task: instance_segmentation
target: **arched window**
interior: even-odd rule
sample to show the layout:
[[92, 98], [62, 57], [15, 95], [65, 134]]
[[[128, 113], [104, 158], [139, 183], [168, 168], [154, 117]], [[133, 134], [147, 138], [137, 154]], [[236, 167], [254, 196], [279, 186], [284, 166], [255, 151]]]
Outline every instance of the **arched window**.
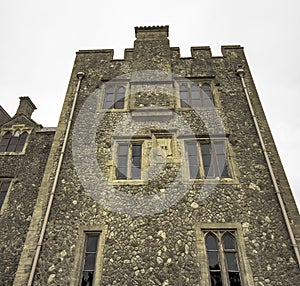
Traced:
[[28, 132], [27, 131], [23, 131], [21, 134], [20, 130], [17, 130], [13, 132], [13, 136], [11, 131], [7, 131], [2, 137], [0, 147], [0, 152], [15, 152], [19, 153], [22, 152], [28, 136]]
[[242, 286], [241, 282], [238, 261], [238, 256], [236, 242], [234, 235], [227, 231], [226, 232], [220, 231], [208, 232], [205, 237], [205, 243], [208, 263], [208, 267], [210, 279], [210, 286]]
[[217, 238], [212, 234], [208, 232], [205, 239], [206, 247], [208, 262], [210, 276], [211, 286], [222, 286], [222, 282], [221, 269], [219, 254], [219, 247]]
[[13, 135], [10, 141], [6, 151], [9, 152], [14, 152], [18, 143], [20, 134], [20, 131], [18, 130], [16, 130]]
[[104, 100], [103, 107], [105, 109], [122, 109], [124, 108], [125, 94], [125, 88], [122, 86], [115, 87], [113, 86], [107, 86], [105, 90]]
[[5, 152], [8, 146], [11, 139], [12, 135], [10, 131], [7, 131], [2, 137], [0, 147], [0, 152]]
[[185, 83], [180, 85], [179, 91], [180, 97], [180, 106], [183, 107], [210, 107], [214, 106], [213, 95], [210, 85], [206, 83], [201, 86], [201, 88], [195, 83]]
[[19, 140], [15, 151], [18, 152], [22, 152], [24, 146], [27, 138], [28, 134], [25, 130], [19, 137]]
[[229, 233], [225, 233], [223, 236], [222, 240], [224, 253], [226, 264], [227, 279], [229, 280], [229, 285], [236, 286], [242, 285], [241, 284], [240, 280], [239, 269], [237, 259], [237, 251], [235, 238]]

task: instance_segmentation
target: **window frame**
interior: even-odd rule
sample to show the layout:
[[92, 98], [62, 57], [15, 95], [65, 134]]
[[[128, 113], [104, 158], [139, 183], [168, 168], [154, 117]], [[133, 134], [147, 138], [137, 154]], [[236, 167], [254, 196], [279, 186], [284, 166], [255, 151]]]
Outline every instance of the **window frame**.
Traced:
[[[143, 181], [144, 177], [143, 175], [144, 155], [143, 157], [144, 142], [145, 140], [138, 139], [134, 139], [132, 140], [116, 140], [114, 146], [113, 150], [114, 162], [113, 167], [114, 165], [113, 172], [113, 178], [115, 182], [139, 182]], [[126, 178], [118, 178], [117, 174], [118, 170], [119, 159], [118, 154], [119, 146], [121, 146], [122, 145], [128, 145], [127, 161], [126, 170]], [[140, 178], [132, 178], [132, 171], [133, 167], [132, 160], [132, 146], [141, 146], [140, 158]]]
[[[188, 180], [202, 181], [205, 180], [207, 181], [212, 180], [233, 181], [235, 177], [234, 175], [229, 149], [228, 142], [227, 138], [221, 137], [214, 138], [200, 138], [184, 139], [183, 148], [184, 146], [184, 154], [183, 158], [185, 167], [184, 169], [183, 176]], [[188, 146], [196, 144], [197, 155], [199, 167], [199, 176], [195, 178], [191, 177], [189, 156]], [[213, 168], [214, 172], [215, 176], [207, 176], [205, 173], [205, 166], [203, 158], [203, 153], [202, 146], [207, 145], [209, 144], [213, 151], [211, 154], [211, 164]], [[225, 155], [226, 157], [225, 164], [228, 176], [221, 176], [224, 169], [220, 170], [220, 165], [216, 155], [218, 155], [216, 151], [215, 146], [218, 142], [222, 142], [225, 149]], [[208, 169], [211, 170], [211, 167]], [[216, 171], [219, 173], [215, 173]]]
[[[205, 239], [207, 234], [211, 233], [219, 239], [218, 233], [222, 233], [222, 237], [226, 233], [234, 234], [235, 241], [236, 247], [236, 256], [238, 263], [241, 285], [242, 286], [254, 286], [254, 282], [252, 272], [249, 261], [246, 255], [246, 248], [244, 240], [243, 230], [240, 223], [195, 223], [196, 240], [197, 256], [200, 267], [200, 277], [202, 286], [211, 286], [208, 259]], [[224, 272], [226, 273], [224, 266], [226, 263], [225, 256], [224, 252], [219, 252], [219, 258], [221, 266], [223, 286], [230, 286], [229, 282], [226, 276], [226, 274], [224, 278]], [[223, 246], [222, 239], [218, 243]]]
[[[178, 108], [183, 110], [188, 109], [209, 109], [216, 108], [216, 94], [214, 86], [212, 82], [208, 80], [202, 81], [204, 80], [190, 80], [186, 81], [182, 80], [176, 80], [177, 84], [177, 99], [178, 97], [177, 104]], [[206, 103], [205, 105], [206, 100], [205, 100], [203, 88], [205, 86], [210, 86], [212, 104], [207, 105]], [[195, 89], [199, 89], [199, 101], [201, 102], [199, 106], [194, 105], [193, 102], [193, 91], [196, 91], [192, 88], [195, 87], [197, 88]], [[187, 87], [186, 88], [187, 98], [187, 102], [185, 106], [182, 105], [181, 87], [183, 86]]]
[[101, 282], [103, 263], [105, 242], [107, 234], [108, 229], [108, 225], [95, 225], [91, 226], [80, 226], [78, 230], [78, 238], [75, 250], [74, 266], [72, 275], [70, 277], [70, 286], [81, 286], [82, 279], [82, 275], [84, 264], [84, 260], [86, 251], [86, 240], [87, 234], [99, 234], [95, 263], [95, 273], [93, 277], [93, 286], [100, 286]]
[[[128, 109], [128, 83], [129, 82], [125, 81], [124, 82], [120, 81], [121, 82], [107, 82], [102, 85], [101, 92], [102, 95], [101, 106], [100, 110], [104, 110], [107, 112], [123, 112]], [[118, 95], [118, 91], [120, 88], [124, 88], [123, 104], [123, 108], [116, 108], [116, 103], [117, 103], [116, 99]], [[113, 103], [110, 108], [105, 106], [106, 102], [106, 90], [110, 88], [114, 89], [112, 93], [113, 97]]]
[[[21, 124], [23, 125], [13, 125], [12, 127], [8, 128], [4, 128], [1, 130], [0, 147], [3, 141], [3, 137], [8, 133], [10, 133], [10, 138], [9, 138], [7, 143], [6, 144], [5, 151], [0, 151], [0, 155], [24, 155], [28, 144], [30, 133], [31, 135], [32, 129], [32, 128], [25, 127], [25, 125]], [[21, 151], [17, 151], [20, 143], [22, 139], [22, 134], [24, 134], [27, 133], [26, 137], [23, 144]], [[11, 143], [14, 138], [18, 138], [15, 145], [13, 150], [11, 151], [7, 151], [8, 149], [11, 145]], [[19, 133], [18, 137], [15, 137], [16, 132], [20, 132]]]
[[2, 188], [2, 184], [8, 182], [9, 182], [9, 184], [8, 188], [6, 192], [6, 194], [2, 203], [2, 205], [0, 205], [0, 215], [3, 214], [3, 213], [8, 206], [8, 202], [9, 198], [13, 183], [14, 179], [12, 178], [3, 177], [3, 179], [1, 176], [0, 181], [0, 188]]

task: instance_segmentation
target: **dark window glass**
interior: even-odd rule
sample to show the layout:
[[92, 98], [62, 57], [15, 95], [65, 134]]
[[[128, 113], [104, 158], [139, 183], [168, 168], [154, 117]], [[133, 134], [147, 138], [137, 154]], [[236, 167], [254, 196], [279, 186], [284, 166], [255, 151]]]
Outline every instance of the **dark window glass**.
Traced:
[[227, 233], [225, 233], [222, 238], [224, 253], [226, 261], [226, 268], [228, 275], [230, 286], [241, 286], [240, 279], [238, 264], [236, 254], [237, 256], [236, 244], [235, 239], [231, 234]]
[[117, 179], [127, 179], [127, 175], [128, 159], [128, 151], [129, 145], [127, 144], [120, 144], [118, 147], [118, 155], [117, 174]]
[[140, 145], [132, 145], [132, 156], [131, 175], [132, 179], [140, 179], [141, 177], [141, 154], [142, 146]]
[[205, 241], [207, 253], [209, 270], [210, 274], [211, 281], [211, 285], [222, 285], [221, 272], [221, 266], [220, 266], [218, 241], [217, 238], [213, 235], [209, 233], [209, 234], [206, 235]]
[[82, 273], [82, 277], [81, 286], [85, 286], [83, 285], [89, 286], [87, 285], [92, 286], [95, 268], [95, 262], [96, 258], [97, 248], [99, 237], [99, 233], [92, 233], [86, 235], [86, 242], [85, 249], [84, 264]]
[[116, 96], [115, 105], [115, 109], [123, 109], [124, 107], [125, 92], [125, 88], [123, 87], [119, 87], [121, 88], [118, 88]]
[[218, 250], [218, 246], [216, 238], [213, 235], [209, 234], [206, 237], [206, 249], [209, 250]]
[[194, 84], [191, 89], [191, 102], [193, 107], [200, 107], [201, 105], [201, 103], [200, 90], [198, 86], [194, 86]]
[[238, 272], [229, 272], [229, 278], [230, 286], [241, 286], [240, 276]]
[[6, 196], [8, 189], [10, 185], [10, 181], [3, 181], [5, 182], [0, 182], [0, 210], [2, 206]]
[[223, 246], [225, 250], [236, 250], [235, 240], [233, 236], [231, 234], [227, 233], [223, 236]]
[[15, 132], [9, 143], [7, 150], [7, 152], [14, 152], [18, 143], [20, 134], [19, 130], [15, 131]]
[[16, 150], [14, 151], [18, 152], [22, 152], [24, 146], [26, 141], [26, 139], [28, 135], [28, 134], [26, 131], [22, 133], [19, 137], [18, 143], [16, 147]]
[[211, 144], [209, 143], [201, 143], [201, 148], [202, 160], [204, 169], [204, 173], [206, 178], [214, 178], [215, 176], [215, 172], [214, 167], [212, 163], [211, 148]]
[[113, 87], [107, 87], [105, 91], [105, 95], [103, 108], [108, 109], [112, 108], [114, 103], [114, 91]]
[[180, 88], [180, 101], [181, 107], [189, 107], [189, 96], [188, 89], [186, 85], [181, 85]]
[[212, 270], [220, 270], [219, 259], [218, 253], [217, 250], [215, 251], [208, 251], [207, 256], [208, 254], [209, 265], [209, 269]]
[[219, 272], [212, 272], [210, 273], [211, 279], [211, 286], [222, 286], [223, 284], [222, 285], [221, 273]]
[[12, 136], [11, 134], [12, 133], [8, 131], [8, 132], [5, 133], [2, 138], [0, 146], [0, 152], [5, 152], [10, 141]]
[[205, 107], [209, 107], [214, 105], [212, 92], [211, 89], [210, 85], [206, 84], [204, 84], [201, 88], [201, 93], [203, 100], [203, 106]]
[[190, 178], [192, 179], [196, 178], [200, 178], [199, 165], [199, 154], [196, 142], [192, 142], [187, 144], [188, 157], [189, 167]]
[[221, 177], [229, 177], [229, 173], [227, 164], [226, 155], [226, 149], [225, 142], [223, 141], [215, 142], [214, 141], [214, 146], [216, 158], [216, 162], [218, 166], [218, 175]]
[[83, 271], [81, 286], [92, 286], [93, 278], [93, 276], [94, 272], [92, 271]]

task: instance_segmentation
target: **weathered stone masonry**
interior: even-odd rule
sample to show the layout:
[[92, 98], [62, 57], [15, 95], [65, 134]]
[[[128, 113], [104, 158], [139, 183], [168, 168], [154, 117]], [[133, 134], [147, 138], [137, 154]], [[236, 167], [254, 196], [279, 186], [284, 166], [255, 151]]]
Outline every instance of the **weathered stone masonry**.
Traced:
[[[52, 143], [53, 132], [46, 132], [34, 126], [24, 157], [1, 155], [1, 176], [18, 177], [10, 193], [8, 206], [0, 216], [1, 268], [0, 285], [27, 285], [35, 251], [57, 166], [78, 80], [77, 72], [84, 72], [69, 136], [41, 251], [35, 271], [33, 285], [80, 285], [85, 231], [101, 231], [101, 256], [98, 260], [96, 285], [106, 286], [111, 285], [210, 285], [204, 239], [205, 231], [231, 230], [236, 232], [240, 263], [241, 285], [299, 285], [300, 271], [259, 140], [240, 79], [236, 74], [237, 66], [243, 66], [246, 84], [284, 201], [294, 234], [300, 247], [299, 215], [256, 91], [242, 47], [238, 46], [222, 46], [222, 57], [213, 57], [209, 47], [192, 47], [190, 58], [181, 58], [179, 48], [169, 47], [168, 27], [136, 27], [136, 38], [133, 49], [125, 49], [124, 60], [113, 60], [113, 50], [99, 50], [81, 51], [77, 53], [60, 120]], [[177, 201], [176, 197], [189, 182], [185, 149], [186, 131], [181, 131], [182, 119], [195, 139], [222, 136], [226, 141], [230, 178], [194, 180], [185, 195]], [[142, 180], [117, 180], [115, 176], [116, 152], [117, 144], [125, 140], [141, 142], [143, 148], [142, 175]], [[212, 88], [216, 110], [207, 108], [181, 108], [178, 96], [178, 83], [186, 79], [202, 84], [209, 83]], [[135, 208], [141, 214], [147, 209], [153, 209], [152, 214], [142, 215], [128, 215], [127, 201], [115, 201], [116, 210], [108, 209], [93, 199], [110, 200], [109, 185], [124, 193], [139, 196], [157, 195], [161, 200], [151, 205], [140, 205]], [[126, 86], [124, 109], [102, 112], [104, 86], [112, 82]], [[102, 119], [97, 126], [87, 118], [80, 133], [75, 127], [81, 111], [92, 94], [96, 95], [97, 103], [88, 110]], [[152, 149], [158, 146], [165, 147], [166, 160], [160, 172], [149, 175], [151, 168], [159, 168], [151, 161]], [[81, 146], [77, 156], [82, 163], [84, 176], [90, 179], [91, 188], [96, 187], [96, 191], [92, 196], [81, 180], [74, 159], [74, 141]], [[99, 174], [104, 175], [100, 179], [87, 160], [86, 152], [93, 143]], [[85, 134], [85, 130], [95, 131], [94, 143]], [[175, 179], [170, 197], [162, 196]], [[13, 242], [18, 235], [21, 239], [17, 247]], [[24, 124], [32, 127], [30, 119], [26, 119]], [[216, 111], [221, 121], [212, 121], [216, 116]], [[15, 121], [8, 121], [4, 126], [13, 125]], [[155, 209], [162, 205], [166, 206], [164, 210]]]

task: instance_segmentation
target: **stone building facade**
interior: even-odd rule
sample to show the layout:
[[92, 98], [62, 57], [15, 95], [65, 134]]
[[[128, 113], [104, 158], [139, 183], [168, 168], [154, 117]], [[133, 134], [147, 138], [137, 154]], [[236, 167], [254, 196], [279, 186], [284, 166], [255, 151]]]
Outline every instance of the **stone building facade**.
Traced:
[[300, 217], [277, 152], [242, 47], [238, 46], [222, 46], [222, 57], [213, 57], [209, 47], [191, 47], [191, 57], [181, 58], [179, 48], [169, 46], [167, 26], [135, 28], [136, 38], [133, 49], [126, 49], [122, 60], [113, 59], [113, 50], [82, 50], [77, 53], [57, 130], [42, 127], [30, 118], [35, 106], [28, 97], [21, 98], [20, 105], [15, 116], [11, 118], [2, 109], [1, 114], [0, 174], [1, 189], [0, 236], [0, 285], [129, 285], [259, 286], [268, 285], [300, 285]]

